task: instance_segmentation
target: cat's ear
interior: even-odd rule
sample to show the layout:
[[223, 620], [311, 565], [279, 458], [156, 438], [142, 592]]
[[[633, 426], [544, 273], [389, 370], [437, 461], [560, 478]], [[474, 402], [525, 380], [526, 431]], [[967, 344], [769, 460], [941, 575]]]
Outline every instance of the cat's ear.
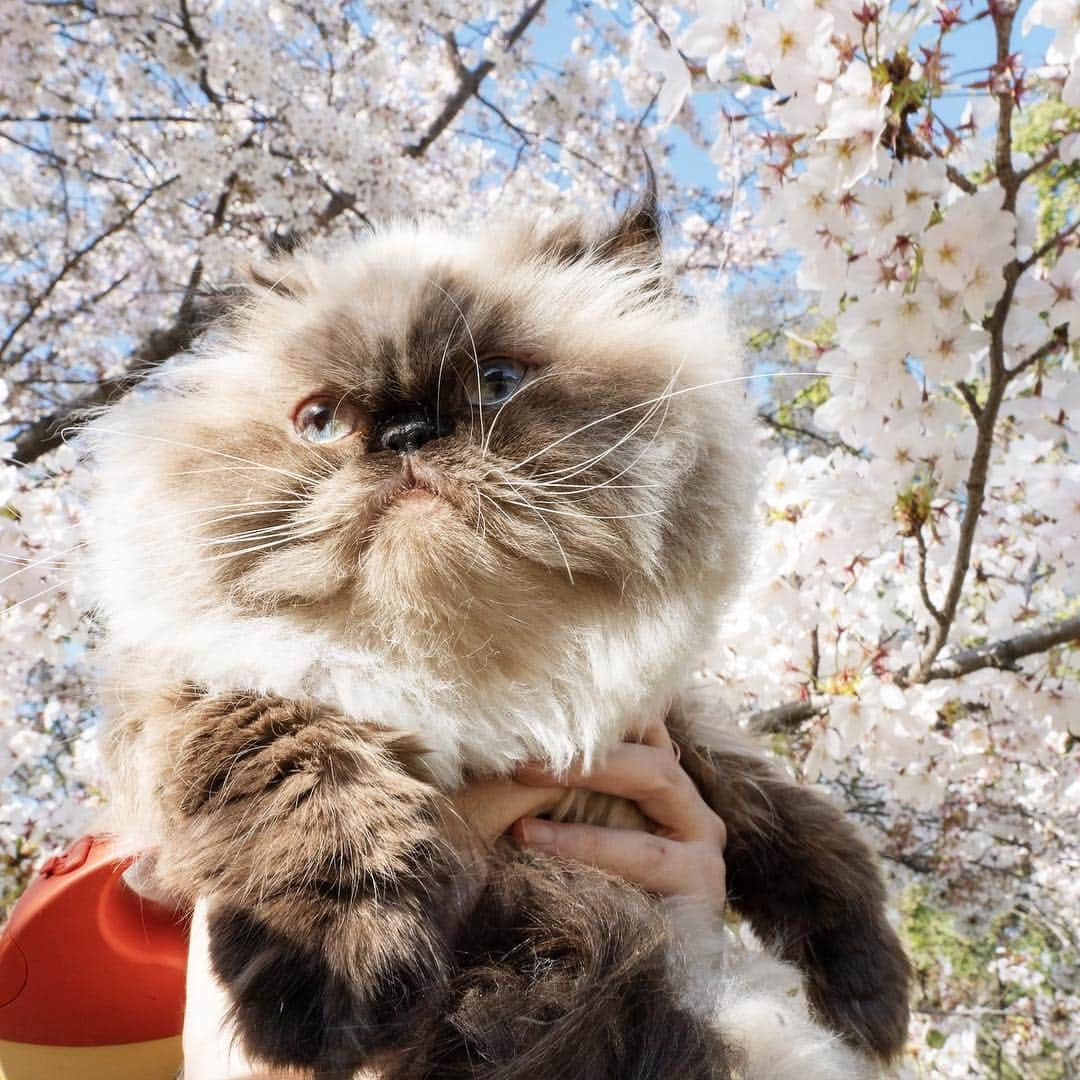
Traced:
[[646, 159], [647, 172], [644, 189], [633, 204], [625, 211], [610, 230], [595, 246], [595, 253], [605, 259], [627, 262], [644, 267], [655, 267], [659, 270], [662, 258], [662, 227], [658, 199], [656, 175], [651, 163]]
[[539, 244], [542, 257], [558, 263], [571, 264], [587, 259], [598, 262], [615, 262], [655, 271], [659, 283], [662, 259], [662, 231], [655, 173], [650, 161], [646, 160], [645, 184], [641, 193], [613, 224], [600, 232], [579, 218], [564, 219], [540, 235]]
[[288, 255], [251, 260], [244, 268], [244, 273], [249, 285], [288, 299], [301, 300], [313, 290], [313, 283], [303, 260]]

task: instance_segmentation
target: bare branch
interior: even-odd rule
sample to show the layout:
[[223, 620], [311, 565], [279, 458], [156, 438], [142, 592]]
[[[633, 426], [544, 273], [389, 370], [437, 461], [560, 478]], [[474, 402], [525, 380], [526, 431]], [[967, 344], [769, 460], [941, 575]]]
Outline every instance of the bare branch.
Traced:
[[0, 359], [22, 329], [67, 275], [88, 255], [106, 240], [128, 224], [145, 204], [157, 193], [170, 185], [179, 178], [175, 175], [145, 192], [139, 200], [116, 220], [68, 257], [43, 290], [30, 300], [24, 314], [16, 320], [0, 343]]
[[[937, 150], [929, 147], [922, 142], [911, 132], [903, 132], [902, 154], [914, 156], [925, 160], [942, 156]], [[946, 163], [946, 176], [953, 184], [969, 195], [978, 192], [978, 185], [965, 175], [953, 165]]]
[[1056, 248], [1064, 244], [1067, 239], [1080, 230], [1080, 218], [1078, 218], [1069, 225], [1062, 229], [1032, 252], [1028, 257], [1018, 263], [1021, 274]]
[[1060, 150], [1060, 142], [1053, 145], [1043, 156], [1021, 171], [1017, 175], [1017, 181], [1022, 184], [1033, 175], [1039, 172], [1059, 158]]
[[[1006, 379], [1002, 360], [1004, 319], [1003, 314], [996, 333], [991, 336], [991, 353], [992, 374], [988, 396], [976, 422], [976, 443], [965, 485], [966, 501], [957, 542], [957, 548], [945, 597], [941, 605], [928, 607], [937, 623], [921, 660], [922, 669], [928, 670], [946, 642], [959, 605], [985, 497], [996, 422], [1004, 395]], [[925, 590], [925, 581], [921, 581], [920, 590]]]
[[[66, 123], [76, 125], [87, 125], [99, 122], [103, 118], [92, 114], [68, 114], [42, 112], [32, 115], [21, 116], [8, 114], [0, 114], [0, 123]], [[152, 114], [135, 113], [121, 116], [111, 116], [107, 118], [112, 122], [133, 123], [172, 123], [195, 124], [208, 122], [208, 118], [174, 113]]]
[[961, 381], [956, 384], [959, 392], [963, 398], [973, 418], [978, 421], [982, 413], [982, 407], [979, 405], [973, 389], [969, 383]]
[[1067, 324], [1062, 324], [1055, 329], [1050, 338], [1029, 355], [1007, 371], [1010, 379], [1021, 373], [1051, 354], [1066, 347], [1069, 341], [1069, 336], [1067, 330]]
[[749, 720], [750, 728], [759, 733], [778, 733], [792, 730], [806, 721], [822, 714], [828, 710], [829, 701], [828, 697], [815, 695], [804, 701], [791, 702], [777, 707], [752, 714]]
[[[477, 91], [485, 78], [495, 67], [495, 61], [485, 59], [474, 68], [461, 70], [458, 87], [446, 102], [438, 115], [418, 141], [405, 149], [406, 156], [417, 158], [422, 157], [430, 147], [454, 120]], [[533, 0], [504, 38], [504, 48], [510, 50], [523, 35], [545, 5], [545, 0]]]
[[52, 413], [33, 422], [15, 438], [10, 458], [13, 463], [26, 465], [62, 444], [64, 429], [69, 425], [78, 422], [87, 411], [110, 403], [124, 394], [147, 372], [187, 349], [195, 339], [202, 323], [194, 306], [182, 304], [176, 320], [168, 329], [151, 333], [144, 344], [137, 350], [127, 370], [100, 382], [90, 391]]
[[[1041, 653], [1062, 644], [1080, 644], [1080, 616], [1073, 616], [1018, 635], [961, 651], [935, 663], [923, 675], [906, 668], [896, 674], [895, 682], [901, 686], [931, 681], [960, 678], [980, 669], [1013, 670], [1020, 659]], [[750, 727], [764, 733], [789, 731], [829, 710], [830, 698], [824, 695], [814, 695], [807, 699], [788, 703], [752, 714], [749, 718]]]
[[958, 170], [955, 166], [948, 164], [946, 167], [946, 176], [953, 184], [968, 194], [975, 194], [979, 187], [972, 181]]
[[[920, 661], [918, 680], [924, 682], [933, 663], [946, 644], [960, 603], [984, 502], [997, 420], [1008, 383], [1013, 376], [1005, 366], [1005, 328], [1018, 281], [1024, 269], [1020, 261], [1014, 258], [1003, 270], [1005, 284], [992, 312], [983, 322], [990, 336], [990, 378], [987, 396], [976, 418], [976, 443], [966, 481], [966, 501], [950, 577], [944, 600], [937, 606], [940, 614]], [[995, 92], [998, 114], [994, 155], [996, 176], [1003, 193], [1003, 209], [1015, 213], [1020, 182], [1012, 164], [1012, 117], [1015, 105], [1013, 88], [1009, 86]], [[1015, 8], [1005, 3], [990, 7], [995, 31], [997, 64], [1004, 69], [1008, 61]]]
[[[184, 305], [173, 324], [164, 331], [155, 331], [133, 355], [131, 364], [125, 372], [106, 380], [78, 399], [29, 424], [15, 439], [10, 459], [26, 465], [61, 444], [63, 428], [77, 421], [86, 412], [115, 400], [133, 386], [143, 374], [188, 348], [201, 328], [203, 320], [195, 317], [189, 305]], [[419, 158], [451, 123], [495, 66], [494, 61], [486, 60], [473, 69], [467, 69], [460, 86], [418, 143], [405, 149], [406, 156]], [[151, 194], [165, 186], [161, 184], [143, 197], [134, 209], [71, 258], [0, 344], [0, 354], [74, 265], [107, 237], [125, 225]], [[316, 218], [318, 227], [325, 227], [346, 210], [364, 216], [355, 206], [356, 195], [331, 189], [328, 205]], [[504, 37], [504, 47], [509, 50], [518, 42], [543, 8], [545, 0], [533, 0]], [[195, 29], [186, 0], [179, 0], [180, 22], [193, 50], [201, 57], [205, 42]], [[228, 178], [212, 213], [211, 233], [221, 226], [237, 177], [234, 172]], [[204, 62], [200, 71], [200, 86], [210, 101], [219, 105], [223, 99], [209, 84]]]
[[927, 548], [923, 530], [923, 522], [919, 521], [913, 528], [913, 535], [915, 539], [918, 551], [918, 584], [921, 598], [926, 609], [936, 622], [940, 625], [944, 622], [944, 615], [934, 603], [929, 594], [927, 583]]
[[792, 423], [781, 421], [777, 416], [762, 409], [757, 412], [758, 419], [779, 434], [809, 439], [820, 443], [830, 449], [840, 449], [858, 458], [863, 456], [860, 450], [839, 438], [832, 438], [818, 431]]
[[[1018, 659], [1043, 652], [1057, 645], [1080, 642], [1080, 616], [1073, 617], [1006, 639], [962, 651], [943, 660], [938, 660], [928, 671], [925, 679], [918, 680], [912, 677], [911, 681], [929, 681], [958, 678], [983, 668], [1012, 669]], [[901, 672], [897, 680], [902, 685], [906, 684], [905, 672]]]
[[188, 41], [199, 60], [198, 84], [208, 100], [214, 105], [219, 106], [223, 103], [223, 98], [212, 86], [209, 81], [209, 67], [205, 52], [205, 42], [195, 29], [188, 5], [187, 0], [179, 0], [180, 22]]

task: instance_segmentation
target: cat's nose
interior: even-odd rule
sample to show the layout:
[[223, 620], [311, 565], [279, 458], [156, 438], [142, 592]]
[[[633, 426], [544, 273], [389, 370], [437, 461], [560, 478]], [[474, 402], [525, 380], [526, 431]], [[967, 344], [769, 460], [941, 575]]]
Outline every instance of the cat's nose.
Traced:
[[389, 450], [405, 455], [416, 451], [420, 446], [436, 437], [438, 433], [436, 425], [429, 421], [422, 412], [397, 413], [386, 418], [376, 431], [376, 444], [380, 449]]

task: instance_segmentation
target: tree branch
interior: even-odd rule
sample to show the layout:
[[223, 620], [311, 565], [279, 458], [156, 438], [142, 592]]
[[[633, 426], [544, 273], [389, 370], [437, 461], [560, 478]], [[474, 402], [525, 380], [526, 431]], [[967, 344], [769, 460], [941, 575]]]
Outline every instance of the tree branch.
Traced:
[[1030, 268], [1037, 262], [1052, 251], [1080, 229], [1080, 217], [1057, 233], [1037, 248], [1026, 258], [1018, 263], [1021, 274]]
[[978, 421], [982, 412], [982, 408], [978, 403], [975, 392], [969, 383], [962, 381], [956, 384], [959, 392], [963, 398], [973, 418]]
[[1017, 179], [1018, 183], [1022, 183], [1036, 173], [1040, 171], [1058, 159], [1060, 152], [1060, 142], [1053, 145], [1043, 156], [1021, 171], [1017, 175]]
[[829, 705], [829, 697], [814, 695], [804, 701], [791, 702], [752, 714], [749, 718], [750, 727], [756, 732], [764, 734], [771, 733], [780, 733], [793, 730], [806, 721], [826, 712]]
[[[990, 378], [986, 400], [976, 418], [976, 443], [966, 481], [966, 499], [952, 570], [944, 600], [937, 606], [940, 613], [919, 663], [919, 672], [914, 681], [925, 681], [933, 663], [947, 642], [961, 598], [985, 497], [997, 419], [1011, 376], [1005, 365], [1005, 328], [1018, 280], [1023, 272], [1022, 264], [1015, 258], [1003, 269], [1004, 287], [991, 313], [983, 322], [990, 336], [989, 358]], [[1020, 182], [1012, 164], [1012, 133], [1011, 120], [1014, 109], [1014, 89], [1010, 86], [995, 92], [998, 114], [994, 156], [997, 181], [1003, 192], [1002, 209], [1014, 214]], [[999, 3], [990, 7], [995, 31], [997, 64], [1003, 68], [1008, 61], [1015, 8]]]
[[[939, 152], [927, 146], [911, 132], [903, 132], [904, 137], [901, 149], [903, 155], [911, 155], [925, 160], [942, 156]], [[978, 189], [977, 184], [957, 169], [954, 165], [946, 163], [946, 176], [955, 185], [967, 194], [974, 194]]]
[[[460, 77], [458, 87], [446, 102], [436, 118], [417, 142], [406, 147], [404, 155], [414, 158], [422, 157], [431, 146], [454, 120], [477, 91], [485, 78], [495, 67], [495, 61], [485, 60], [472, 69], [459, 67]], [[544, 6], [545, 0], [533, 0], [504, 38], [504, 49], [510, 50], [523, 35]]]
[[15, 438], [10, 457], [12, 463], [26, 465], [63, 444], [65, 427], [79, 421], [87, 411], [109, 404], [124, 394], [149, 370], [158, 366], [189, 347], [201, 329], [203, 321], [194, 305], [183, 304], [174, 323], [164, 331], [153, 331], [133, 356], [132, 363], [124, 372], [101, 381], [91, 390], [74, 401], [32, 423]]
[[[1018, 660], [1064, 644], [1080, 644], [1080, 616], [1073, 616], [1012, 637], [964, 650], [935, 663], [921, 676], [907, 667], [896, 673], [895, 682], [901, 686], [946, 679], [957, 679], [981, 669], [1013, 670]], [[807, 721], [828, 711], [831, 698], [825, 695], [812, 695], [808, 700], [791, 702], [752, 714], [749, 718], [749, 725], [758, 732], [771, 733], [790, 731]]]
[[68, 257], [43, 290], [30, 300], [24, 314], [16, 320], [0, 343], [0, 359], [22, 329], [61, 282], [81, 261], [102, 243], [129, 223], [146, 203], [158, 192], [172, 184], [179, 177], [174, 175], [145, 192], [135, 205], [129, 208], [115, 221]]
[[785, 435], [805, 438], [818, 442], [832, 450], [840, 449], [853, 456], [860, 457], [864, 456], [860, 450], [839, 438], [831, 438], [818, 431], [792, 423], [782, 421], [775, 415], [762, 409], [757, 412], [758, 419], [780, 435]]
[[[11, 460], [27, 465], [62, 443], [61, 431], [86, 412], [115, 400], [134, 385], [142, 374], [190, 347], [206, 320], [183, 306], [173, 323], [166, 330], [154, 331], [134, 354], [128, 370], [101, 382], [93, 391], [31, 423], [14, 439]], [[472, 69], [467, 69], [456, 54], [456, 43], [451, 57], [461, 78], [459, 86], [418, 142], [405, 148], [403, 155], [419, 159], [449, 126], [495, 67], [495, 61], [485, 60]], [[178, 0], [179, 26], [199, 61], [199, 86], [212, 104], [220, 105], [225, 98], [209, 82], [204, 52], [205, 41], [195, 28], [187, 0]], [[324, 228], [344, 212], [351, 211], [366, 220], [356, 205], [356, 194], [331, 189], [329, 203], [316, 217], [317, 227]], [[543, 9], [545, 0], [533, 0], [505, 35], [502, 46], [508, 51], [515, 46]], [[213, 211], [211, 231], [215, 231], [223, 222], [226, 207], [236, 181], [235, 172], [227, 178], [225, 188]], [[8, 335], [9, 340], [30, 319], [58, 282], [58, 277]], [[129, 219], [125, 219], [93, 242], [94, 247]], [[88, 253], [88, 249], [76, 254], [76, 262]], [[62, 268], [61, 276], [72, 269], [73, 263]]]
[[1049, 339], [1013, 367], [1008, 369], [1008, 374], [1010, 379], [1018, 375], [1049, 355], [1068, 346], [1069, 336], [1067, 330], [1067, 324], [1062, 324], [1055, 329]]
[[940, 626], [944, 620], [944, 615], [935, 604], [930, 596], [927, 583], [927, 546], [923, 531], [923, 523], [921, 519], [913, 528], [913, 535], [916, 542], [918, 553], [918, 585], [922, 601], [927, 611]]
[[[938, 660], [929, 670], [924, 680], [911, 679], [912, 682], [958, 678], [984, 668], [1013, 669], [1016, 661], [1027, 656], [1043, 652], [1057, 645], [1080, 642], [1080, 616], [1073, 617], [1006, 639], [965, 650], [943, 660]], [[897, 683], [907, 685], [906, 670], [898, 673]]]

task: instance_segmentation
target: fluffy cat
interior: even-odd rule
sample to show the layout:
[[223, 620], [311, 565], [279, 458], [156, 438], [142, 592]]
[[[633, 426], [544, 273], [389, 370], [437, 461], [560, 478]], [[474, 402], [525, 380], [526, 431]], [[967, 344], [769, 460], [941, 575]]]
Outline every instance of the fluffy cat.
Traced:
[[[302, 253], [257, 270], [238, 312], [188, 363], [109, 409], [91, 431], [99, 466], [94, 560], [112, 678], [108, 743], [116, 809], [133, 844], [156, 849], [159, 884], [183, 902], [209, 896], [212, 963], [230, 991], [245, 1048], [266, 1061], [337, 1075], [613, 1078], [860, 1077], [904, 1044], [908, 964], [884, 914], [884, 889], [869, 850], [830, 802], [798, 786], [680, 693], [717, 608], [739, 582], [753, 537], [754, 440], [739, 387], [737, 350], [721, 316], [692, 306], [664, 279], [652, 197], [604, 231], [579, 222], [504, 224], [463, 236], [429, 224], [396, 224], [324, 261]], [[742, 954], [700, 913], [656, 901], [600, 872], [498, 847], [473, 866], [451, 840], [446, 793], [471, 777], [505, 775], [530, 758], [561, 769], [577, 756], [591, 761], [671, 703], [668, 722], [688, 772], [728, 827], [729, 901], [780, 959]], [[596, 796], [568, 799], [560, 815], [618, 823], [628, 808]]]

